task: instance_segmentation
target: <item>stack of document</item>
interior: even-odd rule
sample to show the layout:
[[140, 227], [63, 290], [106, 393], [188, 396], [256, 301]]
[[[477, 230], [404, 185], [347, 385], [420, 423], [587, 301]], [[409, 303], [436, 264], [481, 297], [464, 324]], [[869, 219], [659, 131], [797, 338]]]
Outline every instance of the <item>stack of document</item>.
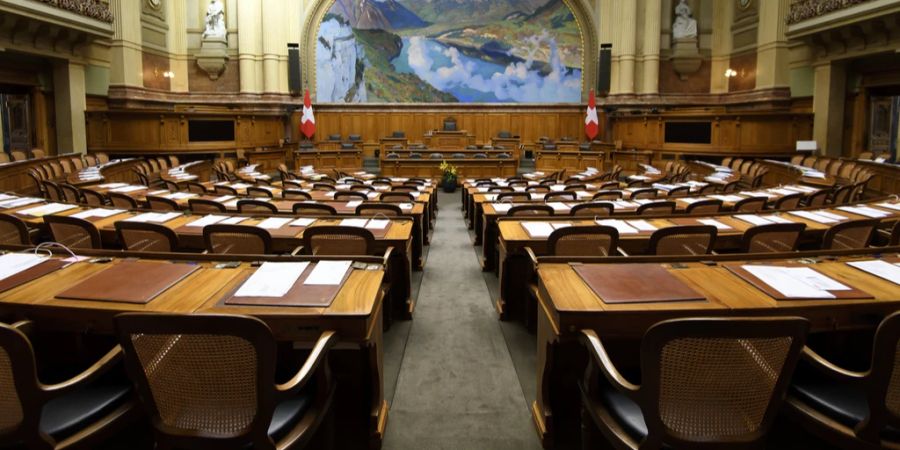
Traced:
[[235, 199], [235, 196], [231, 195], [226, 195], [218, 197], [217, 197], [213, 199], [213, 201], [218, 202], [226, 202], [230, 200]]
[[125, 220], [125, 221], [132, 222], [158, 223], [161, 224], [171, 220], [178, 217], [183, 214], [180, 212], [171, 212], [169, 213], [143, 213]]
[[121, 183], [118, 182], [114, 183], [110, 183], [100, 184], [98, 187], [105, 189], [114, 189], [122, 187], [129, 186], [125, 183]]
[[185, 192], [175, 192], [177, 193], [173, 193], [163, 196], [166, 198], [174, 200], [190, 199], [198, 196], [198, 194]]
[[634, 228], [630, 225], [624, 221], [620, 220], [610, 219], [605, 219], [601, 220], [596, 220], [597, 225], [610, 226], [616, 228], [620, 234], [637, 234], [638, 230]]
[[546, 204], [555, 210], [553, 211], [568, 211], [570, 208], [565, 204], [561, 202], [550, 202]]
[[536, 222], [526, 221], [521, 223], [522, 228], [527, 232], [530, 237], [535, 238], [546, 238], [550, 236], [554, 230], [553, 226], [548, 222]]
[[828, 224], [840, 222], [848, 219], [847, 217], [821, 210], [815, 211], [789, 211], [788, 213], [796, 216], [805, 218], [809, 220], [824, 224]]
[[19, 211], [20, 214], [33, 216], [36, 217], [40, 217], [79, 207], [76, 205], [72, 205], [57, 203], [50, 203], [47, 204]]
[[0, 256], [0, 281], [17, 274], [46, 261], [49, 257], [42, 255], [36, 255], [33, 253], [10, 253]]
[[744, 199], [745, 198], [737, 195], [710, 195], [709, 197], [716, 199], [722, 200], [724, 202], [736, 202], [740, 201]]
[[892, 282], [896, 284], [900, 285], [900, 264], [894, 264], [881, 260], [872, 260], [870, 261], [866, 261], [848, 262], [847, 265], [854, 267]]
[[891, 216], [893, 214], [863, 205], [857, 205], [855, 206], [842, 206], [837, 208], [837, 209], [855, 214], [860, 215], [871, 218], [882, 218]]
[[119, 214], [126, 212], [126, 210], [118, 209], [114, 209], [94, 208], [77, 213], [70, 216], [72, 217], [86, 219], [92, 217], [96, 217], [103, 218], [110, 217], [114, 215]]
[[898, 211], [900, 211], [900, 203], [893, 203], [886, 202], [882, 203], [878, 203], [877, 206], [881, 207]]
[[627, 223], [631, 226], [640, 231], [655, 231], [659, 229], [645, 220], [628, 220]]
[[769, 215], [763, 216], [752, 214], [740, 214], [733, 216], [736, 218], [754, 225], [765, 225], [777, 223], [795, 223], [792, 221], [776, 215]]
[[496, 212], [508, 212], [513, 205], [514, 204], [506, 203], [494, 203], [493, 206]]
[[343, 219], [340, 223], [341, 226], [364, 228], [368, 221], [367, 219], [358, 219], [352, 218], [354, 219]]
[[307, 227], [313, 224], [313, 223], [317, 220], [313, 218], [299, 218], [289, 223], [289, 226], [300, 227]]
[[186, 225], [186, 226], [191, 227], [198, 227], [202, 228], [208, 225], [219, 223], [229, 218], [229, 216], [217, 215], [207, 215]]
[[791, 298], [810, 298], [814, 299], [825, 298], [835, 298], [834, 294], [827, 291], [842, 290], [851, 290], [851, 288], [836, 281], [808, 267], [789, 267], [754, 265], [744, 265], [742, 268], [786, 297]]
[[271, 217], [265, 219], [256, 225], [259, 227], [266, 229], [279, 229], [293, 220], [290, 218], [285, 218]]
[[291, 289], [308, 266], [309, 262], [265, 262], [244, 282], [234, 295], [237, 297], [284, 297]]
[[15, 208], [43, 201], [44, 200], [40, 198], [30, 197], [13, 197], [13, 198], [0, 201], [0, 207], [5, 209], [10, 208]]

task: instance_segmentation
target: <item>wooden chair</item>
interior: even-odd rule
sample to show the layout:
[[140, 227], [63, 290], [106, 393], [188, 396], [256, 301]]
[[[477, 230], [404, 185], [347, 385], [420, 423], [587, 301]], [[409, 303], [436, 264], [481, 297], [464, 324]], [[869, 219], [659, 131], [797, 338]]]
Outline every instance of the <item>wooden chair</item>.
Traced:
[[640, 189], [633, 191], [630, 197], [631, 200], [638, 199], [652, 199], [657, 197], [658, 195], [657, 189], [653, 188], [643, 188], [645, 189]]
[[304, 191], [297, 189], [285, 189], [281, 191], [283, 199], [290, 200], [311, 200], [312, 198], [310, 194]]
[[531, 197], [529, 193], [523, 192], [504, 192], [497, 195], [497, 202], [504, 202], [507, 198], [511, 202], [517, 202], [530, 201]]
[[783, 196], [776, 200], [773, 206], [773, 209], [778, 210], [787, 210], [794, 209], [798, 208], [803, 197], [803, 193], [796, 193], [792, 194]]
[[181, 208], [176, 201], [171, 199], [159, 196], [147, 195], [146, 198], [147, 204], [149, 209], [160, 211], [180, 211]]
[[109, 199], [111, 204], [116, 208], [125, 209], [137, 209], [138, 207], [137, 201], [133, 198], [125, 194], [116, 192], [109, 192], [107, 195]]
[[881, 222], [877, 219], [863, 219], [839, 223], [832, 226], [824, 233], [822, 249], [859, 249], [868, 247], [871, 241], [877, 227]]
[[177, 235], [174, 230], [161, 224], [137, 222], [117, 221], [115, 225], [118, 240], [125, 250], [132, 251], [157, 252], [176, 252], [179, 248], [179, 241]]
[[294, 215], [309, 216], [309, 215], [316, 216], [332, 216], [337, 215], [336, 209], [331, 205], [319, 203], [313, 203], [299, 202], [293, 204], [292, 210]]
[[69, 203], [84, 203], [84, 202], [80, 189], [68, 183], [63, 183], [59, 185], [60, 191], [62, 195], [62, 200]]
[[260, 187], [248, 187], [246, 190], [248, 196], [252, 197], [261, 198], [274, 198], [273, 192], [267, 189]]
[[43, 186], [43, 190], [45, 194], [45, 198], [50, 201], [57, 202], [64, 201], [63, 194], [58, 184], [52, 181], [46, 180], [42, 180], [41, 185]]
[[230, 186], [220, 185], [215, 185], [213, 188], [215, 194], [220, 195], [232, 195], [236, 196], [239, 195], [238, 190]]
[[598, 188], [598, 190], [602, 191], [613, 190], [619, 190], [619, 186], [620, 186], [618, 181], [609, 181], [602, 183]]
[[671, 320], [658, 323], [645, 333], [640, 350], [641, 385], [632, 384], [615, 366], [596, 332], [583, 329], [582, 341], [586, 345], [590, 359], [584, 378], [579, 384], [582, 401], [582, 426], [585, 448], [595, 448], [594, 432], [598, 427], [606, 441], [617, 449], [691, 448], [696, 449], [761, 448], [778, 412], [805, 341], [809, 324], [804, 318], [695, 318]]
[[363, 201], [367, 201], [368, 197], [365, 193], [353, 191], [342, 191], [340, 192], [336, 192], [334, 196], [334, 201], [353, 201], [358, 200]]
[[305, 447], [329, 413], [335, 390], [329, 370], [328, 353], [337, 340], [335, 332], [325, 331], [320, 334], [299, 370], [281, 385], [276, 383], [277, 342], [265, 322], [248, 316], [228, 315], [120, 314], [114, 321], [125, 356], [126, 368], [140, 395], [141, 402], [154, 427], [157, 448], [209, 449], [243, 448], [280, 449]]
[[396, 203], [415, 203], [415, 198], [412, 194], [405, 192], [384, 192], [379, 195], [379, 200], [383, 202]]
[[361, 256], [372, 255], [375, 239], [372, 232], [364, 228], [334, 225], [310, 227], [304, 230], [302, 238], [303, 244], [303, 252], [310, 255], [331, 256]]
[[520, 205], [511, 207], [507, 213], [507, 217], [522, 216], [551, 216], [555, 214], [555, 212], [553, 208], [547, 205], [541, 204], [530, 204], [526, 205]]
[[29, 229], [24, 221], [13, 215], [0, 213], [0, 245], [32, 245]]
[[106, 200], [104, 196], [98, 192], [91, 189], [83, 188], [80, 190], [85, 203], [86, 204], [92, 206], [102, 206], [106, 205]]
[[200, 183], [188, 181], [189, 182], [184, 182], [184, 185], [189, 193], [194, 193], [203, 195], [208, 193], [208, 191], [204, 185]]
[[618, 246], [619, 236], [617, 229], [607, 226], [572, 226], [558, 229], [552, 232], [548, 238], [547, 246], [549, 256], [607, 256], [613, 253]]
[[272, 250], [272, 239], [267, 230], [255, 226], [222, 224], [213, 224], [203, 227], [203, 236], [207, 252], [214, 254], [238, 254], [257, 255], [270, 254]]
[[226, 206], [222, 203], [211, 200], [199, 199], [188, 199], [189, 210], [194, 213], [215, 213], [226, 212]]
[[164, 179], [162, 180], [164, 188], [170, 191], [171, 192], [177, 192], [181, 190], [181, 186], [177, 185], [179, 184], [173, 181]]
[[247, 199], [242, 199], [237, 202], [237, 208], [240, 213], [261, 214], [273, 214], [278, 213], [277, 206], [267, 201]]
[[383, 203], [364, 203], [357, 206], [355, 210], [355, 215], [374, 215], [379, 214], [387, 216], [399, 216], [403, 214], [403, 212], [401, 208], [395, 204]]
[[733, 210], [735, 212], [749, 213], [763, 211], [766, 207], [768, 201], [768, 197], [748, 197], [750, 198], [745, 198], [735, 203]]
[[809, 195], [809, 196], [804, 203], [805, 206], [810, 207], [820, 207], [825, 205], [828, 201], [830, 195], [830, 191], [826, 190], [821, 190]]
[[4, 448], [14, 445], [18, 448], [43, 449], [96, 448], [135, 418], [137, 411], [132, 389], [126, 378], [113, 375], [122, 361], [122, 348], [117, 345], [84, 371], [63, 381], [55, 380], [53, 384], [43, 384], [35, 368], [39, 365], [29, 335], [35, 327], [31, 322], [24, 321], [9, 325], [0, 323], [0, 371], [3, 381], [0, 385], [0, 396], [3, 400], [0, 410], [0, 427], [3, 431], [0, 443]]
[[712, 253], [717, 235], [717, 227], [709, 225], [689, 225], [668, 227], [659, 229], [651, 235], [648, 247], [648, 254], [653, 255], [678, 256], [700, 255]]
[[337, 191], [336, 187], [332, 184], [324, 183], [313, 183], [312, 188], [312, 190], [317, 191]]
[[777, 223], [755, 226], [750, 228], [745, 231], [742, 240], [741, 251], [744, 253], [770, 253], [791, 252], [796, 250], [799, 242], [799, 239], [807, 226], [802, 223]]
[[706, 215], [719, 213], [721, 211], [723, 204], [722, 200], [716, 199], [707, 199], [694, 202], [688, 205], [685, 210], [685, 214], [701, 214]]
[[27, 156], [25, 152], [21, 151], [12, 151], [10, 153], [12, 157], [13, 161], [22, 161], [27, 159]]
[[605, 190], [597, 192], [593, 195], [592, 200], [618, 200], [624, 198], [624, 192], [620, 190]]
[[69, 216], [48, 215], [43, 217], [44, 221], [47, 225], [51, 233], [53, 240], [71, 249], [98, 249], [102, 248], [102, 241], [99, 231], [95, 225], [87, 220]]
[[900, 399], [897, 373], [900, 360], [896, 351], [900, 337], [900, 312], [895, 312], [884, 319], [878, 327], [874, 338], [871, 361], [868, 369], [863, 371], [849, 370], [832, 363], [808, 347], [804, 347], [798, 368], [792, 379], [791, 388], [785, 404], [786, 415], [810, 432], [818, 436], [830, 445], [835, 445], [847, 449], [900, 448]]
[[888, 243], [889, 246], [896, 246], [900, 245], [900, 221], [896, 221], [892, 229]]
[[685, 197], [689, 195], [691, 187], [689, 186], [680, 186], [673, 189], [668, 192], [668, 197], [672, 198]]
[[526, 188], [526, 192], [531, 193], [542, 193], [546, 194], [551, 192], [551, 190], [548, 186], [540, 185], [534, 185]]
[[850, 195], [853, 189], [853, 185], [847, 185], [837, 188], [832, 194], [830, 204], [839, 205], [847, 203], [850, 199]]
[[510, 193], [515, 191], [513, 187], [493, 185], [489, 187], [488, 192], [491, 193], [505, 193], [510, 192]]
[[674, 213], [676, 206], [675, 201], [655, 201], [649, 203], [643, 204], [638, 207], [636, 211], [636, 215], [665, 215]]
[[590, 202], [586, 203], [580, 203], [573, 206], [570, 210], [570, 215], [575, 216], [604, 217], [613, 215], [614, 211], [614, 206], [612, 203], [604, 202]]
[[544, 202], [574, 201], [577, 200], [577, 196], [576, 192], [572, 191], [566, 191], [562, 192], [555, 192], [547, 193], [544, 197]]

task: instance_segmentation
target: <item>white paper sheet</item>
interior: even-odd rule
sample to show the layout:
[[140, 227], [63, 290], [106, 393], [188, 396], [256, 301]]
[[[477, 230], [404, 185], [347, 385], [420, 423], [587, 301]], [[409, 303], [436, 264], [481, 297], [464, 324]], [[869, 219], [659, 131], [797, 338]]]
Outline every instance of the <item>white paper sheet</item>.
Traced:
[[530, 221], [526, 222], [521, 222], [521, 225], [532, 238], [546, 238], [550, 236], [554, 230], [551, 224], [547, 222], [533, 222]]
[[627, 223], [638, 230], [643, 231], [655, 231], [659, 229], [645, 220], [628, 220]]
[[248, 217], [230, 217], [220, 222], [221, 224], [225, 224], [234, 225], [239, 224], [248, 219]]
[[166, 197], [173, 200], [177, 200], [188, 199], [193, 198], [198, 196], [198, 194], [185, 192], [177, 192], [171, 194], [167, 196]]
[[299, 218], [290, 222], [289, 226], [303, 227], [307, 227], [313, 224], [316, 220], [315, 218]]
[[743, 200], [743, 197], [742, 197], [735, 195], [710, 195], [711, 198], [722, 200], [724, 202], [737, 202]]
[[170, 194], [170, 191], [166, 190], [154, 190], [156, 191], [148, 192], [147, 195], [163, 195]]
[[813, 212], [819, 215], [836, 221], [840, 221], [849, 220], [849, 217], [833, 213], [829, 211], [823, 210], [817, 210]]
[[793, 215], [807, 219], [818, 223], [827, 224], [834, 223], [838, 220], [831, 219], [810, 211], [789, 211], [788, 213]]
[[786, 218], [776, 215], [769, 215], [764, 217], [774, 223], [796, 223]]
[[339, 285], [342, 281], [345, 275], [350, 268], [352, 261], [319, 261], [315, 266], [310, 274], [305, 281], [303, 285]]
[[279, 229], [293, 220], [290, 218], [286, 218], [270, 217], [257, 224], [258, 227], [266, 229]]
[[734, 216], [736, 218], [743, 221], [750, 223], [754, 225], [765, 225], [774, 223], [766, 218], [757, 215], [749, 214], [739, 214]]
[[508, 203], [494, 203], [493, 206], [496, 212], [508, 212], [509, 210], [513, 205]]
[[361, 228], [365, 227], [366, 223], [367, 223], [367, 219], [353, 219], [347, 218], [349, 219], [343, 219], [340, 223], [341, 226], [357, 227]]
[[186, 225], [186, 226], [191, 227], [197, 227], [201, 228], [210, 225], [218, 223], [228, 219], [228, 216], [216, 215], [207, 215], [205, 216]]
[[744, 269], [785, 296], [791, 298], [835, 298], [834, 295], [818, 286], [809, 283], [817, 278], [815, 275], [803, 274], [802, 270], [815, 272], [808, 268], [794, 268], [774, 266], [748, 265], [743, 265]]
[[713, 219], [698, 219], [698, 222], [705, 225], [711, 225], [715, 227], [720, 230], [728, 230], [733, 228], [717, 220]]
[[105, 189], [114, 189], [127, 186], [127, 183], [123, 183], [117, 182], [115, 183], [107, 183], [98, 185], [98, 187]]
[[126, 219], [126, 221], [133, 222], [165, 223], [166, 222], [182, 215], [182, 213], [178, 212], [173, 212], [169, 213], [145, 213]]
[[855, 206], [841, 206], [837, 208], [837, 209], [855, 214], [860, 215], [871, 218], [881, 218], [890, 216], [891, 214], [887, 212], [878, 210], [873, 208], [859, 205]]
[[596, 223], [600, 225], [610, 226], [616, 228], [620, 234], [634, 234], [638, 233], [638, 230], [634, 228], [624, 221], [612, 219], [604, 219], [602, 220], [597, 220]]
[[0, 208], [15, 208], [39, 202], [44, 200], [40, 198], [30, 197], [24, 197], [22, 198], [16, 198], [6, 201], [0, 202]]
[[550, 202], [546, 204], [556, 211], [568, 211], [570, 208], [565, 204], [561, 202]]
[[569, 222], [551, 222], [551, 226], [556, 230], [563, 228], [571, 227], [573, 225]]
[[364, 227], [371, 230], [382, 230], [388, 227], [390, 220], [386, 219], [370, 219]]
[[0, 256], [0, 280], [2, 280], [26, 270], [47, 260], [49, 257], [42, 255], [36, 255], [32, 253], [11, 253]]
[[132, 185], [134, 186], [129, 185], [131, 186], [126, 186], [113, 189], [110, 190], [110, 192], [123, 193], [133, 192], [146, 189], [146, 186], [142, 186]]
[[127, 210], [117, 209], [94, 208], [77, 213], [70, 216], [73, 217], [85, 219], [92, 217], [97, 217], [104, 218], [113, 216], [119, 214], [123, 213]]
[[877, 206], [881, 207], [898, 211], [900, 211], [900, 203], [893, 203], [886, 202], [882, 203], [878, 203]]
[[49, 203], [47, 204], [19, 211], [20, 214], [29, 215], [36, 217], [40, 217], [76, 208], [79, 206], [75, 205], [71, 205], [59, 203]]
[[225, 202], [226, 202], [235, 198], [235, 196], [231, 195], [225, 195], [223, 196], [217, 197], [212, 200], [220, 203]]
[[245, 281], [235, 294], [236, 297], [283, 297], [293, 286], [309, 264], [308, 262], [265, 262]]
[[847, 265], [854, 267], [889, 281], [900, 286], [900, 266], [880, 260], [872, 260], [870, 261], [864, 261], [848, 262]]
[[346, 203], [346, 207], [349, 208], [355, 208], [363, 203], [363, 201], [361, 200], [354, 200]]

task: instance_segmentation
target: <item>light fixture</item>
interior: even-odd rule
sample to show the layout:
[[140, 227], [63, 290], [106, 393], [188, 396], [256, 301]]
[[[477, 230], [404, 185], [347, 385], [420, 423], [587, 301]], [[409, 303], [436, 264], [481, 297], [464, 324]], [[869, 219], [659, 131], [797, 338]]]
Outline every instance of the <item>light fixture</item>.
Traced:
[[733, 69], [729, 68], [725, 71], [725, 74], [724, 74], [726, 78], [729, 78], [737, 76], [737, 72]]
[[166, 78], [174, 78], [174, 72], [170, 71], [166, 71], [163, 73], [163, 77]]

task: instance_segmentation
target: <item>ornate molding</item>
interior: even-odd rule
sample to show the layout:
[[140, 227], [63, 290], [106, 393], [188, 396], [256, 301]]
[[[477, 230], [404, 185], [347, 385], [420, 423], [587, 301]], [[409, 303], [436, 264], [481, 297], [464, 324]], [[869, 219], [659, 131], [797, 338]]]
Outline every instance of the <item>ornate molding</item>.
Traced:
[[791, 25], [799, 22], [817, 17], [836, 11], [848, 8], [872, 0], [797, 0], [792, 3], [786, 19], [787, 24]]
[[77, 14], [112, 24], [114, 18], [108, 4], [97, 0], [37, 0], [43, 3]]

